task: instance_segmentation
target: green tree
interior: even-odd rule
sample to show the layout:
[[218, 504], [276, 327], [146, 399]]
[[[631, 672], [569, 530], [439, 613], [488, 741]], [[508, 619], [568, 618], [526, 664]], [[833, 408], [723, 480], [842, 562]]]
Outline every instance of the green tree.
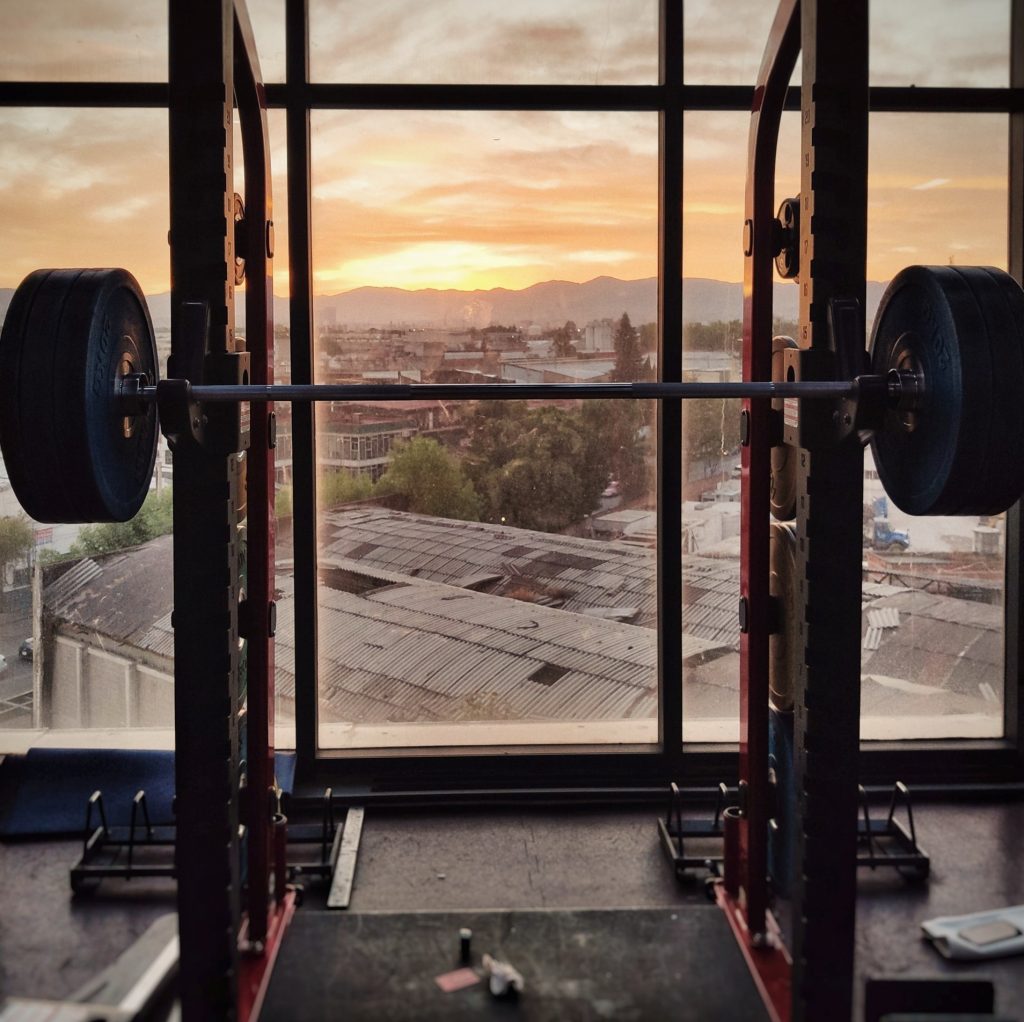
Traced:
[[616, 360], [612, 375], [613, 382], [632, 382], [640, 380], [644, 374], [644, 362], [640, 350], [638, 331], [632, 326], [628, 314], [624, 312], [617, 326], [614, 338], [614, 346]]
[[5, 587], [7, 571], [9, 565], [25, 558], [34, 545], [34, 534], [31, 522], [22, 515], [0, 517], [0, 592]]
[[608, 477], [608, 459], [600, 438], [583, 421], [578, 412], [549, 407], [527, 410], [518, 404], [506, 410], [490, 408], [479, 411], [472, 427], [467, 467], [483, 502], [483, 519], [540, 531], [561, 531], [593, 510]]
[[658, 347], [658, 339], [657, 324], [653, 322], [642, 324], [639, 329], [640, 349], [644, 352], [656, 352]]
[[133, 519], [122, 523], [102, 523], [84, 527], [71, 547], [71, 553], [78, 556], [93, 556], [138, 545], [171, 532], [173, 527], [172, 489], [166, 488], [160, 492], [150, 491], [142, 507]]
[[701, 464], [703, 475], [707, 475], [722, 457], [733, 452], [739, 444], [739, 430], [741, 403], [739, 399], [709, 399], [684, 402], [683, 433], [684, 446], [690, 465]]
[[738, 355], [741, 351], [742, 346], [743, 324], [739, 319], [729, 321], [716, 321], [709, 323], [687, 323], [684, 329], [684, 345], [689, 351], [720, 351]]
[[482, 492], [480, 483], [493, 468], [504, 464], [517, 456], [517, 445], [528, 428], [529, 410], [524, 402], [492, 401], [481, 401], [467, 421], [470, 438], [470, 442], [464, 466], [478, 493]]
[[553, 345], [553, 351], [556, 357], [564, 358], [576, 356], [577, 352], [574, 342], [578, 339], [579, 331], [574, 321], [569, 320], [562, 327], [556, 328], [552, 335]]
[[457, 460], [435, 440], [424, 437], [416, 437], [410, 441], [395, 444], [390, 464], [377, 484], [377, 492], [385, 495], [394, 494], [404, 496], [409, 511], [444, 518], [474, 521], [479, 520], [480, 502], [472, 483]]
[[283, 486], [275, 491], [274, 512], [276, 518], [284, 518], [292, 515], [293, 511], [293, 491], [291, 486]]
[[[357, 474], [342, 470], [320, 476], [317, 483], [318, 506], [322, 509], [329, 509], [351, 502], [369, 499], [374, 495], [374, 483], [367, 474]], [[288, 507], [291, 508], [291, 491], [289, 487]]]
[[587, 431], [600, 445], [600, 462], [608, 466], [605, 478], [610, 477], [619, 481], [621, 494], [628, 499], [646, 493], [648, 480], [648, 447], [645, 427], [656, 418], [655, 406], [650, 402], [629, 400], [593, 400], [584, 402], [580, 414]]

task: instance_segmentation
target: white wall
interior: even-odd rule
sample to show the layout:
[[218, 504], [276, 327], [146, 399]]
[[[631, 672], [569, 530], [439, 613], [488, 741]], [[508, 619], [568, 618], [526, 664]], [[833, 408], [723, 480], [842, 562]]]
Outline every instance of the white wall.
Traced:
[[44, 682], [42, 690], [50, 695], [50, 712], [43, 706], [41, 717], [55, 728], [172, 727], [174, 715], [173, 670], [169, 664], [166, 670], [136, 662], [130, 658], [133, 650], [97, 636], [87, 638], [73, 637], [59, 632], [54, 636], [52, 657], [49, 666], [49, 686]]

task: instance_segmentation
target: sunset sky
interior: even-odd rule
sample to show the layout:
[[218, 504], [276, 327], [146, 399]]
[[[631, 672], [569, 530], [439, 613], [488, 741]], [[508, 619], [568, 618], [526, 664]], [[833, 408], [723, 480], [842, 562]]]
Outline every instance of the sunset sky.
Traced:
[[[633, 279], [657, 273], [657, 116], [649, 113], [438, 113], [317, 111], [312, 115], [315, 289], [328, 294], [370, 283], [403, 287], [518, 288], [553, 278], [581, 281], [603, 274]], [[313, 76], [320, 81], [651, 83], [657, 76], [656, 4], [651, 0], [431, 0], [311, 0]], [[125, 265], [150, 293], [168, 289], [166, 112], [0, 109], [0, 286], [14, 286], [29, 270], [41, 265]], [[1006, 263], [1007, 123], [1004, 115], [876, 115], [872, 120], [869, 277], [883, 280], [909, 262]], [[5, 79], [161, 79], [166, 67], [165, 5], [154, 0], [49, 0], [28, 6], [8, 0], [0, 52], [0, 73]], [[872, 81], [877, 84], [1006, 85], [1009, 0], [904, 0], [877, 5], [872, 32]], [[748, 115], [691, 113], [685, 123], [684, 273], [738, 281]], [[764, 0], [687, 0], [685, 66], [690, 82], [735, 83], [752, 81], [774, 5]], [[283, 0], [260, 0], [251, 4], [267, 79], [282, 77]], [[285, 266], [283, 113], [271, 114], [280, 268]], [[787, 116], [780, 145], [778, 196], [798, 191], [797, 117]], [[279, 271], [275, 289], [285, 294], [288, 276]]]

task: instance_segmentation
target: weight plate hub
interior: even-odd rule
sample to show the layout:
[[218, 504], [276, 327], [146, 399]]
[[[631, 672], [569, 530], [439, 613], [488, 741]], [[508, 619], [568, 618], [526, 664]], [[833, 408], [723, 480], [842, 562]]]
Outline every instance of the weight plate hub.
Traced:
[[871, 343], [872, 370], [883, 374], [893, 369], [909, 369], [922, 374], [925, 394], [914, 410], [892, 409], [871, 442], [880, 480], [894, 503], [907, 513], [920, 515], [997, 514], [1007, 509], [1020, 495], [1024, 480], [1020, 466], [1014, 463], [1024, 441], [1024, 424], [1019, 413], [1005, 414], [1012, 393], [1019, 402], [1024, 382], [1021, 321], [1008, 314], [1009, 295], [1020, 296], [1020, 288], [1008, 275], [996, 269], [913, 266], [899, 273], [888, 286], [876, 316]]
[[119, 380], [128, 373], [144, 373], [152, 383], [158, 378], [157, 355], [149, 312], [138, 284], [129, 272], [119, 269], [50, 270], [32, 272], [15, 291], [0, 337], [0, 445], [14, 490], [25, 512], [39, 522], [83, 522], [124, 521], [136, 515], [148, 492], [155, 462], [158, 432], [156, 407], [151, 404], [138, 415], [126, 418], [118, 396]]

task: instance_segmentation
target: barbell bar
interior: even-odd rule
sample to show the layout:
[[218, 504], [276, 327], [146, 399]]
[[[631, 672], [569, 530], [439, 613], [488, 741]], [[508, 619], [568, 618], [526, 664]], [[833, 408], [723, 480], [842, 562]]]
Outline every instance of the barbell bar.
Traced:
[[[259, 402], [395, 401], [408, 400], [537, 400], [570, 398], [593, 399], [783, 399], [787, 398], [863, 400], [868, 394], [884, 396], [887, 405], [905, 404], [911, 394], [915, 402], [923, 393], [923, 379], [911, 372], [894, 371], [886, 375], [866, 374], [850, 381], [702, 382], [643, 382], [568, 384], [362, 384], [188, 385], [186, 398], [202, 403]], [[127, 414], [133, 414], [137, 406], [159, 401], [163, 384], [150, 385], [141, 374], [132, 374], [122, 379], [117, 390]]]
[[[774, 445], [809, 446], [810, 425], [836, 421], [838, 437], [856, 430], [869, 432], [881, 481], [897, 506], [912, 514], [997, 514], [1013, 504], [1024, 491], [1024, 293], [1009, 274], [992, 267], [914, 267], [901, 271], [886, 289], [872, 328], [869, 371], [848, 380], [802, 380], [798, 360], [809, 352], [779, 349], [783, 371], [775, 381], [524, 384], [367, 384], [223, 385], [159, 379], [155, 340], [146, 300], [132, 274], [120, 269], [34, 271], [15, 290], [0, 336], [0, 446], [16, 496], [29, 516], [45, 522], [125, 521], [137, 512], [149, 490], [160, 427], [173, 436], [182, 422], [202, 423], [202, 406], [237, 402], [400, 401], [404, 400], [685, 399], [741, 398], [778, 401]], [[772, 513], [785, 512], [782, 499]]]

